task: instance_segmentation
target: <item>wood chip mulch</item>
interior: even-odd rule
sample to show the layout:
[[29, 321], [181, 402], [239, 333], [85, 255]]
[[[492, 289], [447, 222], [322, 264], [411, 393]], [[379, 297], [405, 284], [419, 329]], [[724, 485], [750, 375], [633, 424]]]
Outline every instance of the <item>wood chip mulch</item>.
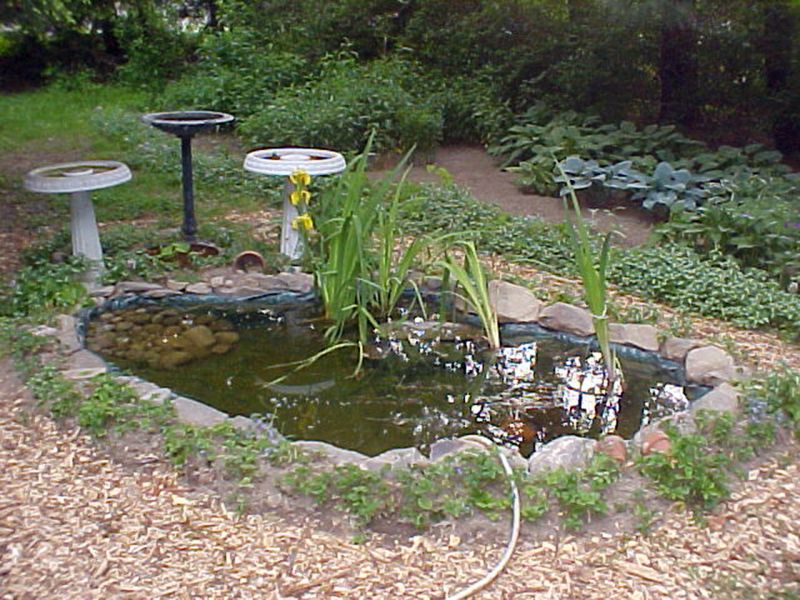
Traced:
[[[24, 390], [6, 362], [0, 369], [0, 598], [442, 598], [480, 577], [497, 559], [503, 547], [462, 541], [447, 533], [391, 542], [376, 534], [362, 546], [316, 529], [313, 522], [285, 522], [278, 513], [237, 517], [216, 498], [189, 493], [169, 467], [158, 464], [136, 473], [104, 457], [79, 430], [62, 431], [47, 417], [29, 414]], [[770, 591], [800, 592], [800, 469], [795, 458], [783, 464], [773, 462], [752, 473], [742, 489], [701, 528], [684, 510], [668, 513], [648, 537], [605, 534], [536, 542], [523, 539], [506, 572], [478, 598], [658, 598], [767, 597]]]

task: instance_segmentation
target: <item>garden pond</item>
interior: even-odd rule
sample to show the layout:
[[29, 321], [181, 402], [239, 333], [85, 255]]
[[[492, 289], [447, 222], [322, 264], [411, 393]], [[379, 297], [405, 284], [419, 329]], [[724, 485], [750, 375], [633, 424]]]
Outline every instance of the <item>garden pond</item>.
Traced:
[[308, 302], [264, 302], [184, 304], [172, 305], [149, 301], [111, 310], [95, 311], [85, 325], [86, 345], [118, 368], [233, 415], [257, 416], [289, 439], [319, 440], [372, 456], [393, 448], [415, 446], [425, 451], [437, 439], [478, 432], [506, 445], [518, 446], [526, 456], [551, 439], [565, 435], [598, 436], [613, 432], [628, 439], [652, 419], [683, 409], [706, 389], [685, 385], [681, 366], [630, 348], [619, 348], [625, 386], [617, 382], [609, 395], [600, 356], [586, 340], [545, 330], [533, 325], [505, 325], [502, 330], [504, 347], [493, 352], [480, 343], [480, 330], [468, 324], [409, 319], [388, 325], [382, 337], [364, 349], [362, 368], [355, 373], [360, 354], [356, 344], [320, 356], [317, 360], [300, 368], [300, 364], [326, 348], [318, 306]]

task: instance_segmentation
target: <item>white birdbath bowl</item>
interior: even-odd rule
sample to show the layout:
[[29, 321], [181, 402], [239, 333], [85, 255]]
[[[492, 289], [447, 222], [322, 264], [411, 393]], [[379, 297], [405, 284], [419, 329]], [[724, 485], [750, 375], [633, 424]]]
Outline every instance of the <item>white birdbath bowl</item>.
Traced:
[[24, 188], [32, 192], [53, 194], [70, 193], [72, 254], [85, 257], [89, 262], [89, 270], [86, 275], [86, 283], [91, 287], [95, 285], [103, 268], [103, 256], [94, 211], [89, 192], [114, 186], [129, 181], [132, 177], [130, 169], [121, 162], [96, 160], [58, 164], [34, 169], [24, 177]]
[[329, 150], [302, 148], [277, 148], [258, 150], [248, 153], [244, 162], [244, 170], [264, 175], [287, 177], [283, 195], [283, 217], [281, 239], [281, 253], [294, 260], [302, 256], [302, 238], [300, 232], [292, 227], [292, 222], [298, 215], [297, 208], [290, 202], [290, 195], [294, 187], [288, 177], [298, 171], [306, 171], [311, 177], [341, 173], [346, 167], [346, 161], [341, 154]]

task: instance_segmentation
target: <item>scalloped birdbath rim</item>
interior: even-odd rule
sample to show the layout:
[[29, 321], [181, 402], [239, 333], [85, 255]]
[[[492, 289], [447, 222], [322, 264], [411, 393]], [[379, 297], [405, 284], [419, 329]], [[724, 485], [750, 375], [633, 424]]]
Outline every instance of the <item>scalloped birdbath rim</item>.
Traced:
[[235, 120], [234, 116], [224, 112], [197, 110], [190, 111], [173, 111], [149, 113], [142, 116], [141, 121], [173, 135], [184, 136], [191, 136], [202, 131], [218, 126], [230, 123]]
[[111, 187], [129, 181], [133, 176], [127, 165], [118, 161], [98, 160], [90, 160], [50, 165], [34, 169], [25, 175], [23, 186], [30, 191], [40, 193], [65, 193], [86, 192]]
[[346, 167], [346, 161], [340, 153], [322, 149], [284, 147], [256, 150], [247, 154], [244, 163], [244, 170], [264, 175], [283, 176], [289, 176], [299, 170], [305, 171], [312, 176], [335, 174], [344, 171]]

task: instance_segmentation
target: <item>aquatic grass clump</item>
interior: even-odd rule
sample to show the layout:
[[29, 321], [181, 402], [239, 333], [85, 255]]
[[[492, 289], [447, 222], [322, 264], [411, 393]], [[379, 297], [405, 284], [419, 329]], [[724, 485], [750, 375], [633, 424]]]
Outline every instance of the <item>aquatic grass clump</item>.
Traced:
[[[603, 355], [610, 385], [618, 378], [616, 368], [618, 362], [611, 348], [608, 324], [607, 297], [607, 271], [610, 255], [610, 233], [606, 235], [598, 259], [596, 260], [588, 231], [582, 216], [575, 190], [561, 165], [557, 163], [560, 179], [566, 183], [567, 194], [570, 198], [575, 215], [575, 223], [566, 215], [566, 223], [572, 242], [576, 267], [584, 287], [584, 298], [592, 315], [592, 319], [599, 346]], [[567, 203], [565, 199], [565, 212], [568, 213]], [[613, 390], [613, 384], [608, 387]]]

